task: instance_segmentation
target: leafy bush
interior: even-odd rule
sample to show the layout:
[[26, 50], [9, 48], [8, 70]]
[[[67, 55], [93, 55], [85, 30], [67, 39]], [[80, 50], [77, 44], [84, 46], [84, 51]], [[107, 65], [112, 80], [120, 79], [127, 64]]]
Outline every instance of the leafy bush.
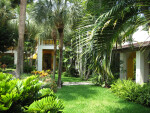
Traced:
[[62, 113], [64, 108], [63, 104], [62, 104], [61, 100], [60, 100], [57, 98], [50, 96], [48, 97], [42, 98], [41, 100], [35, 101], [29, 106], [28, 111], [28, 112], [37, 113], [37, 112], [44, 113]]
[[107, 81], [103, 79], [105, 78], [101, 76], [103, 75], [101, 75], [96, 73], [92, 73], [94, 74], [91, 76], [93, 76], [92, 81], [93, 84], [104, 87], [110, 87], [111, 83], [112, 85], [113, 79], [108, 79]]
[[39, 76], [39, 79], [45, 83], [42, 87], [45, 88], [49, 88], [55, 92], [57, 92], [57, 85], [55, 81], [54, 79], [53, 81], [53, 78], [51, 74], [51, 71], [49, 70], [45, 70], [47, 71], [32, 71], [31, 73]]
[[[37, 76], [31, 76], [23, 80], [19, 80], [13, 77], [12, 75], [4, 73], [0, 73], [0, 108], [0, 112], [14, 112], [21, 113], [27, 111], [28, 111], [29, 108], [26, 106], [30, 106], [35, 101], [41, 102], [37, 100], [39, 100], [43, 98], [48, 97], [49, 99], [49, 97], [53, 98], [53, 101], [49, 100], [49, 102], [53, 105], [53, 102], [57, 101], [57, 98], [51, 90], [47, 88], [48, 89], [41, 89], [41, 87], [42, 83], [39, 83]], [[63, 106], [61, 102], [55, 107], [59, 112], [59, 105]], [[51, 110], [53, 106], [51, 106], [47, 109]], [[31, 110], [30, 108], [30, 112], [35, 112]], [[41, 101], [43, 103], [45, 101]], [[55, 104], [56, 106], [56, 103]]]
[[143, 105], [150, 106], [150, 84], [145, 84], [142, 86], [138, 84], [137, 84], [131, 80], [118, 80], [117, 82], [112, 85], [111, 84], [111, 88], [112, 92], [113, 92], [120, 97], [130, 101], [132, 101]]
[[131, 80], [122, 80], [124, 81], [118, 80], [117, 82], [112, 85], [111, 86], [112, 91], [119, 96], [127, 100], [134, 101], [136, 100], [139, 95], [139, 89], [142, 87], [138, 84], [137, 84]]
[[148, 84], [144, 84], [141, 88], [139, 92], [139, 95], [136, 101], [136, 102], [150, 107], [150, 83]]
[[11, 64], [14, 64], [14, 58], [13, 57], [9, 55], [4, 55], [6, 56], [2, 56], [0, 59], [0, 61], [2, 64], [6, 64], [8, 68], [12, 67], [13, 65]]
[[35, 67], [33, 66], [28, 65], [30, 64], [25, 63], [24, 66], [24, 72], [27, 73], [31, 73], [34, 69], [35, 71]]
[[48, 88], [49, 88], [55, 92], [57, 92], [57, 85], [55, 81], [56, 80], [54, 80], [50, 78], [48, 80], [48, 77], [45, 81], [45, 84], [41, 87]]
[[2, 69], [0, 67], [0, 72], [2, 72]]
[[71, 77], [70, 73], [67, 71], [66, 71], [62, 73], [62, 76], [67, 77]]

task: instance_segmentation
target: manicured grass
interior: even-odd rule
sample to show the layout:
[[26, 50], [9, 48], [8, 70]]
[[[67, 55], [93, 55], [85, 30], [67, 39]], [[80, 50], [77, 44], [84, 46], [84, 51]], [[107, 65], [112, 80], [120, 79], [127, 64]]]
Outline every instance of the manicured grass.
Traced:
[[59, 98], [63, 100], [65, 107], [64, 112], [67, 113], [150, 113], [150, 108], [145, 107], [141, 105], [135, 103], [129, 102], [119, 98], [116, 96], [108, 89], [95, 86], [86, 86], [82, 85], [84, 86], [64, 86], [60, 89], [58, 90], [57, 95]]
[[[64, 82], [81, 82], [82, 80], [78, 77], [79, 78], [73, 77], [66, 77], [62, 75], [61, 81], [62, 80]], [[55, 78], [57, 82], [58, 78], [58, 74], [56, 74], [56, 78]]]
[[[84, 82], [79, 78], [73, 77], [64, 77], [63, 74], [61, 80], [64, 82], [82, 82], [80, 81]], [[23, 79], [29, 76], [34, 75], [32, 74], [28, 73], [30, 74], [24, 73], [21, 75], [21, 79]], [[57, 81], [58, 79], [58, 75], [56, 74], [55, 80]], [[51, 74], [51, 76], [52, 76], [52, 75]]]

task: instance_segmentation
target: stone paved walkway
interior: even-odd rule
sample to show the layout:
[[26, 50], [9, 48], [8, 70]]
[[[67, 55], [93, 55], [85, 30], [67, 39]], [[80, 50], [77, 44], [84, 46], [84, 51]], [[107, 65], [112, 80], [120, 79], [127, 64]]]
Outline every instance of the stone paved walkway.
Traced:
[[64, 82], [63, 84], [64, 86], [75, 85], [93, 85], [93, 83], [89, 82]]

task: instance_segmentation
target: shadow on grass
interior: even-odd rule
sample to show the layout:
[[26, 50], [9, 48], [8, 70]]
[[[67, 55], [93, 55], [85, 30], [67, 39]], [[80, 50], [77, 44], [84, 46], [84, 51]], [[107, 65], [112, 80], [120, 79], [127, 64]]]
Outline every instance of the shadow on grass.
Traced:
[[79, 86], [63, 86], [61, 90], [60, 88], [57, 93], [56, 93], [58, 97], [64, 101], [66, 106], [65, 107], [66, 113], [104, 113], [150, 113], [150, 108], [142, 106], [142, 105], [127, 101], [123, 100], [124, 99], [119, 98], [112, 93], [111, 92], [110, 90], [103, 88], [95, 86], [86, 85], [83, 85]]
[[118, 101], [118, 103], [119, 103], [121, 107], [111, 106], [107, 106], [107, 111], [111, 112], [112, 113], [150, 113], [150, 108], [143, 106], [142, 105], [131, 102], [125, 101], [121, 100], [123, 101]]
[[57, 93], [57, 95], [61, 97], [61, 99], [66, 100], [64, 101], [68, 101], [77, 100], [79, 98], [90, 98], [98, 93], [97, 91], [92, 89], [92, 87], [96, 87], [94, 86], [92, 86], [90, 87], [86, 85], [77, 85], [75, 86], [63, 86], [62, 89], [60, 89]]

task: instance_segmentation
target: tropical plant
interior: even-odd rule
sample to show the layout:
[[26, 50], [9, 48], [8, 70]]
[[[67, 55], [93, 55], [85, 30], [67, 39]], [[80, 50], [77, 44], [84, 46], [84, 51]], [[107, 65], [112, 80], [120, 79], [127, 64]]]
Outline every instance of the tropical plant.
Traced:
[[[27, 106], [34, 106], [31, 104], [35, 102], [33, 101], [37, 101], [46, 97], [48, 98], [52, 98], [54, 100], [49, 100], [48, 103], [52, 105], [55, 104], [56, 106], [52, 106], [46, 109], [48, 110], [52, 110], [53, 108], [54, 107], [54, 109], [57, 108], [56, 105], [59, 109], [59, 105], [63, 106], [63, 104], [61, 102], [57, 103], [54, 101], [60, 101], [50, 89], [51, 88], [47, 88], [41, 89], [42, 82], [41, 84], [36, 76], [31, 76], [23, 80], [19, 80], [15, 78], [10, 74], [0, 73], [0, 98], [1, 96], [0, 103], [0, 110], [2, 113], [13, 112], [21, 113], [26, 111], [27, 110], [28, 110]], [[47, 101], [45, 102], [41, 100], [42, 103], [38, 102], [38, 103], [43, 104], [47, 104]], [[59, 110], [58, 108], [57, 110]]]
[[64, 108], [63, 104], [62, 104], [61, 100], [58, 99], [54, 97], [50, 96], [51, 97], [47, 97], [43, 98], [40, 100], [34, 102], [29, 106], [27, 111], [33, 113], [37, 112], [48, 113], [62, 113]]
[[[148, 8], [150, 3], [146, 0], [130, 0], [132, 1], [124, 0], [113, 0], [115, 1], [107, 0], [104, 1], [102, 0], [99, 1], [101, 8], [96, 10], [101, 11], [98, 15], [98, 13], [89, 15], [87, 15], [83, 18], [88, 18], [84, 21], [89, 21], [89, 24], [81, 21], [82, 22], [77, 28], [77, 32], [79, 35], [78, 40], [80, 40], [79, 44], [81, 48], [85, 48], [87, 49], [81, 51], [81, 53], [83, 57], [82, 58], [86, 55], [88, 56], [87, 59], [90, 59], [91, 63], [90, 67], [95, 70], [99, 72], [102, 76], [104, 78], [113, 78], [112, 74], [110, 70], [110, 64], [112, 52], [112, 50], [116, 44], [116, 49], [118, 44], [120, 44], [130, 37], [139, 26], [149, 24], [150, 20], [148, 16], [150, 12]], [[88, 6], [88, 10], [92, 9], [93, 5], [92, 7]], [[106, 9], [103, 7], [105, 5]], [[93, 20], [90, 18], [93, 17]], [[90, 2], [92, 1], [87, 1]]]
[[0, 59], [0, 61], [2, 64], [6, 64], [8, 66], [9, 64], [11, 68], [11, 64], [15, 63], [14, 62], [14, 58], [13, 57], [9, 55], [4, 55], [6, 56], [2, 56]]
[[[72, 22], [75, 20], [76, 16], [72, 16], [72, 14], [77, 14], [75, 13], [78, 5], [77, 1], [61, 0], [40, 0], [36, 3], [35, 7], [34, 16], [37, 20], [37, 21], [43, 23], [44, 21], [44, 25], [48, 24], [46, 25], [49, 25], [46, 27], [48, 31], [51, 29], [55, 31], [55, 29], [57, 30], [59, 37], [59, 59], [58, 82], [58, 87], [61, 87], [61, 81], [62, 65], [63, 47], [64, 33], [67, 27], [71, 28]], [[49, 31], [48, 34], [50, 35]], [[40, 14], [40, 18], [39, 16]], [[45, 30], [45, 26], [44, 27]], [[45, 13], [46, 12], [48, 13]]]
[[138, 84], [137, 84], [131, 80], [117, 80], [117, 82], [113, 82], [115, 83], [111, 85], [111, 88], [112, 92], [113, 92], [118, 96], [124, 99], [138, 103], [146, 106], [150, 106], [150, 87], [149, 82], [147, 85], [147, 83], [142, 86]]
[[14, 13], [12, 11], [11, 2], [9, 0], [5, 1], [7, 0], [1, 0], [0, 3], [0, 39], [1, 37], [0, 46], [0, 52], [4, 52], [8, 50], [7, 49], [11, 47], [11, 48], [16, 45], [18, 34], [17, 35], [17, 30], [13, 28], [14, 27], [9, 24], [10, 20], [14, 19], [15, 18], [16, 18]]

